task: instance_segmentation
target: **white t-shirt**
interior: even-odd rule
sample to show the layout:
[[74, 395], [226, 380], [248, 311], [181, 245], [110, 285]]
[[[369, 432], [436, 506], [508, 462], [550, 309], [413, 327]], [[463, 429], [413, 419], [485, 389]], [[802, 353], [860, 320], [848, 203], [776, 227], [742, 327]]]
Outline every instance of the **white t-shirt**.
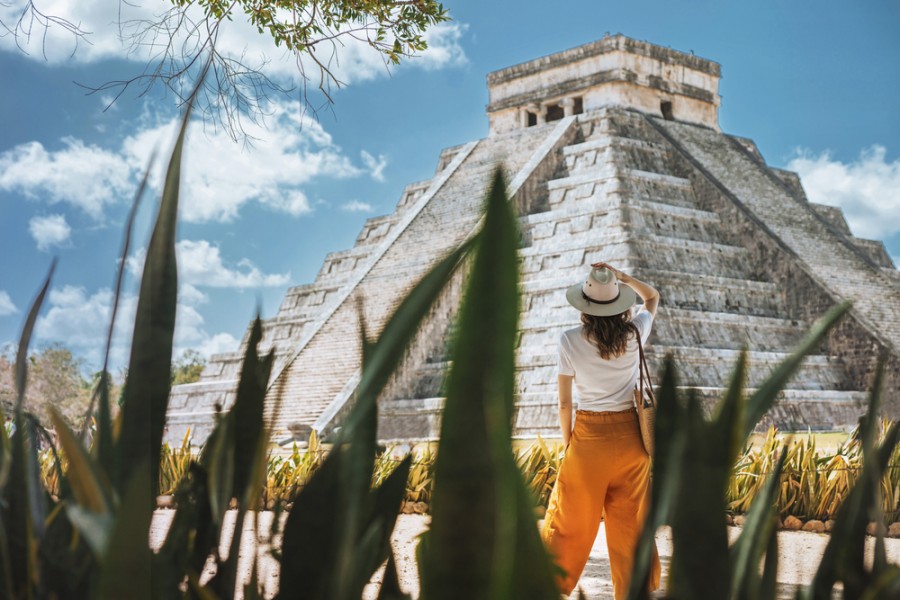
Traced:
[[[638, 381], [639, 367], [639, 352], [637, 342], [633, 337], [629, 338], [625, 353], [620, 356], [607, 360], [600, 356], [598, 348], [587, 339], [583, 333], [583, 328], [581, 326], [564, 332], [560, 337], [559, 346], [558, 374], [574, 376], [575, 405], [579, 410], [596, 411], [622, 411], [633, 407], [633, 391]], [[630, 320], [640, 332], [642, 343], [646, 343], [651, 330], [653, 314], [641, 308]]]

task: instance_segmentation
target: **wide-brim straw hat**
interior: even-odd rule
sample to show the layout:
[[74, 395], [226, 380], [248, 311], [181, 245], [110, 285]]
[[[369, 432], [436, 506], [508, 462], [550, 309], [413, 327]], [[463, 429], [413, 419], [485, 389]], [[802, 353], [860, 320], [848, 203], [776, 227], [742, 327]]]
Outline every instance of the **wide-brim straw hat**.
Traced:
[[606, 268], [594, 268], [589, 274], [585, 281], [569, 287], [566, 292], [566, 298], [571, 305], [583, 313], [595, 316], [611, 316], [621, 314], [633, 306], [636, 302], [637, 295], [631, 287], [618, 281], [614, 273]]

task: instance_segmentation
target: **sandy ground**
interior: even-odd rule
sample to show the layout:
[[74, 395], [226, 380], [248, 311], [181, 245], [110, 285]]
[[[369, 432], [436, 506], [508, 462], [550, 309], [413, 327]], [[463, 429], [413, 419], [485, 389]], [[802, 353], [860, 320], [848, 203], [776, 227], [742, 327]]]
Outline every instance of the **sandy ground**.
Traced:
[[[802, 532], [780, 532], [778, 536], [780, 561], [778, 573], [779, 597], [791, 599], [797, 586], [810, 583], [829, 538], [828, 535]], [[259, 523], [259, 540], [254, 537], [253, 512], [245, 523], [240, 556], [240, 570], [245, 580], [249, 579], [254, 545], [260, 558], [260, 579], [266, 585], [267, 597], [273, 597], [278, 581], [277, 563], [267, 552], [280, 539], [268, 540], [267, 535], [272, 523], [273, 512], [256, 513]], [[428, 527], [428, 516], [400, 514], [392, 538], [402, 589], [417, 599], [419, 590], [414, 554], [418, 535]], [[602, 526], [579, 584], [589, 600], [612, 600], [609, 560], [605, 542], [605, 533]], [[158, 510], [154, 516], [151, 532], [151, 545], [155, 550], [161, 545], [175, 512], [170, 510]], [[658, 532], [657, 539], [665, 581], [672, 552], [671, 536], [668, 529], [664, 528]], [[888, 539], [886, 543], [888, 558], [893, 563], [900, 564], [900, 539]], [[379, 571], [364, 593], [365, 600], [375, 600], [381, 576]], [[224, 525], [226, 532], [233, 531], [236, 511], [228, 511]], [[740, 534], [740, 528], [730, 527], [729, 534], [733, 540]], [[203, 578], [208, 578], [212, 572], [210, 562]], [[869, 538], [869, 553], [875, 539]], [[226, 553], [224, 545], [219, 551]], [[577, 592], [571, 598], [577, 598]]]

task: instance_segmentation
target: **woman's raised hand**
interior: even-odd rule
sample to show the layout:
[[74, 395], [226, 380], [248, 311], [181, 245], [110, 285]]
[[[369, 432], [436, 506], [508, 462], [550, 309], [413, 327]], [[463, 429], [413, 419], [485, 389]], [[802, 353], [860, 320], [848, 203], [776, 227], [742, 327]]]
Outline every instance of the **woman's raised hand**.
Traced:
[[591, 263], [592, 268], [600, 269], [604, 268], [608, 269], [613, 272], [617, 279], [625, 283], [629, 278], [626, 274], [619, 270], [613, 267], [606, 262], [600, 261], [601, 262]]

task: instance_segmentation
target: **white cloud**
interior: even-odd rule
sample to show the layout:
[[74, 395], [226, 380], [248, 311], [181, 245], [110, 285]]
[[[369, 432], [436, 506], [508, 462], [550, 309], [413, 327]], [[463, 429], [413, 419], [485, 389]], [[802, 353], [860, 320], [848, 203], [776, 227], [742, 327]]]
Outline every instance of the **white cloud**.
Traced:
[[[379, 180], [388, 161], [382, 156], [376, 158], [366, 151], [361, 154], [363, 165], [353, 164], [320, 123], [305, 115], [299, 102], [269, 104], [267, 123], [247, 123], [247, 133], [254, 141], [252, 147], [240, 147], [222, 130], [207, 132], [197, 123], [189, 131], [183, 158], [181, 205], [181, 217], [188, 222], [233, 221], [246, 205], [254, 203], [278, 212], [296, 216], [310, 213], [312, 208], [303, 188], [317, 180], [354, 178], [368, 174]], [[65, 202], [80, 209], [100, 222], [108, 206], [130, 201], [154, 148], [166, 148], [175, 140], [177, 119], [151, 125], [124, 139], [117, 151], [86, 145], [80, 140], [65, 137], [62, 149], [50, 151], [38, 142], [25, 143], [0, 154], [0, 191], [17, 192], [48, 203]], [[159, 160], [150, 183], [157, 192], [161, 184], [163, 166]]]
[[371, 212], [375, 209], [371, 204], [363, 202], [356, 200], [352, 200], [342, 205], [341, 209], [346, 212]]
[[787, 168], [799, 174], [805, 191], [810, 201], [840, 207], [854, 235], [865, 238], [882, 239], [900, 232], [900, 158], [888, 163], [886, 159], [886, 149], [878, 144], [861, 152], [858, 159], [849, 163], [833, 160], [827, 151], [816, 156], [808, 151], [798, 151], [797, 156], [788, 163]]
[[290, 280], [290, 274], [264, 274], [247, 259], [241, 260], [235, 268], [227, 267], [223, 261], [218, 247], [205, 240], [194, 241], [190, 240], [183, 240], [177, 243], [176, 249], [179, 261], [180, 271], [185, 281], [195, 285], [236, 288], [283, 286]]
[[[177, 256], [182, 299], [193, 304], [198, 304], [206, 301], [206, 296], [194, 286], [201, 286], [225, 288], [247, 288], [280, 286], [287, 284], [290, 279], [290, 274], [265, 274], [248, 259], [242, 259], [233, 267], [226, 264], [221, 255], [219, 247], [205, 240], [181, 240], [176, 245]], [[142, 271], [146, 252], [142, 249], [128, 259], [128, 270], [139, 277]]]
[[55, 214], [43, 217], [41, 216], [33, 217], [29, 222], [29, 231], [36, 242], [39, 250], [48, 250], [51, 246], [63, 244], [69, 240], [71, 233], [71, 228], [68, 224], [64, 216], [60, 214]]
[[0, 154], [0, 191], [19, 192], [30, 198], [42, 200], [52, 204], [63, 202], [76, 206], [96, 219], [101, 218], [105, 207], [131, 196], [134, 192], [135, 164], [127, 157], [69, 137], [61, 139], [63, 148], [49, 152], [40, 142], [29, 142], [15, 147]]
[[[23, 51], [36, 60], [46, 60], [53, 64], [68, 62], [90, 63], [112, 58], [125, 58], [139, 63], [159, 58], [169, 37], [162, 35], [158, 38], [146, 37], [137, 46], [130, 43], [130, 36], [140, 32], [146, 22], [155, 21], [170, 7], [156, 2], [110, 2], [106, 0], [45, 0], [39, 4], [42, 13], [69, 20], [87, 34], [82, 41], [60, 26], [52, 26], [45, 32], [38, 22], [32, 23], [31, 37], [26, 36], [27, 27], [18, 29], [21, 35], [0, 37], [0, 49], [18, 52]], [[273, 39], [266, 33], [261, 34], [238, 12], [233, 19], [220, 25], [216, 50], [251, 67], [265, 67], [266, 74], [283, 79], [298, 80], [297, 59], [288, 52], [275, 46]], [[389, 70], [382, 55], [370, 47], [366, 41], [345, 35], [340, 37], [333, 48], [327, 43], [319, 44], [317, 56], [343, 83], [359, 82], [387, 75]], [[428, 47], [421, 55], [403, 63], [427, 69], [438, 69], [463, 65], [468, 61], [460, 42], [467, 25], [452, 22], [438, 24], [427, 31], [425, 37]], [[25, 2], [0, 3], [0, 20], [8, 24], [17, 22], [23, 11]], [[199, 40], [186, 38], [186, 32], [182, 30], [173, 47], [192, 47]], [[301, 60], [308, 76], [312, 77], [318, 73], [318, 67], [308, 57]], [[196, 20], [200, 13], [195, 6], [188, 10], [189, 18]]]
[[417, 59], [411, 62], [412, 65], [421, 67], [430, 70], [435, 70], [450, 67], [464, 66], [468, 61], [461, 43], [462, 36], [468, 28], [466, 24], [455, 22], [445, 22], [437, 25], [427, 31], [424, 36], [429, 48]]
[[[183, 157], [181, 215], [188, 222], [233, 221], [246, 204], [254, 202], [273, 210], [297, 216], [309, 213], [312, 209], [301, 187], [318, 178], [353, 178], [363, 174], [364, 170], [353, 163], [333, 141], [330, 134], [315, 120], [304, 115], [302, 106], [297, 101], [283, 104], [273, 103], [267, 109], [269, 116], [266, 123], [247, 123], [244, 129], [253, 143], [252, 147], [242, 147], [234, 142], [224, 130], [203, 131], [195, 125], [189, 132]], [[146, 162], [149, 149], [163, 140], [174, 140], [178, 123], [174, 119], [126, 138], [122, 145], [122, 152], [136, 168]], [[158, 187], [160, 177], [156, 176], [153, 183]]]
[[15, 314], [19, 311], [6, 291], [0, 289], [0, 316], [5, 316]]
[[[81, 287], [67, 285], [59, 289], [51, 289], [48, 297], [46, 313], [37, 320], [35, 335], [39, 341], [61, 342], [97, 369], [101, 366], [108, 328], [113, 295], [110, 289], [104, 288], [90, 295]], [[126, 365], [129, 344], [136, 306], [136, 296], [124, 295], [120, 300], [113, 348], [111, 354], [111, 363], [120, 366]]]
[[207, 358], [214, 354], [238, 351], [241, 346], [239, 340], [227, 333], [219, 333], [212, 336], [207, 336], [202, 342], [192, 347]]
[[179, 281], [178, 299], [179, 303], [192, 305], [194, 306], [207, 303], [209, 299], [208, 295], [204, 293], [193, 285]]
[[388, 163], [387, 158], [383, 155], [379, 155], [377, 160], [373, 155], [363, 149], [361, 152], [361, 157], [366, 167], [369, 171], [370, 176], [375, 180], [383, 183], [385, 180], [383, 172]]
[[[65, 286], [60, 289], [52, 289], [48, 297], [48, 309], [45, 315], [39, 318], [36, 326], [35, 335], [39, 341], [60, 342], [87, 361], [91, 368], [99, 368], [102, 363], [113, 295], [110, 289], [103, 288], [89, 295], [83, 287]], [[186, 286], [182, 286], [177, 307], [173, 357], [192, 347], [207, 356], [212, 353], [238, 349], [240, 342], [228, 333], [210, 334], [206, 332], [204, 319], [194, 304], [204, 302], [206, 297], [202, 293], [199, 298], [192, 292], [185, 293]], [[134, 294], [126, 294], [121, 297], [111, 357], [111, 364], [114, 371], [127, 365], [137, 300]]]

